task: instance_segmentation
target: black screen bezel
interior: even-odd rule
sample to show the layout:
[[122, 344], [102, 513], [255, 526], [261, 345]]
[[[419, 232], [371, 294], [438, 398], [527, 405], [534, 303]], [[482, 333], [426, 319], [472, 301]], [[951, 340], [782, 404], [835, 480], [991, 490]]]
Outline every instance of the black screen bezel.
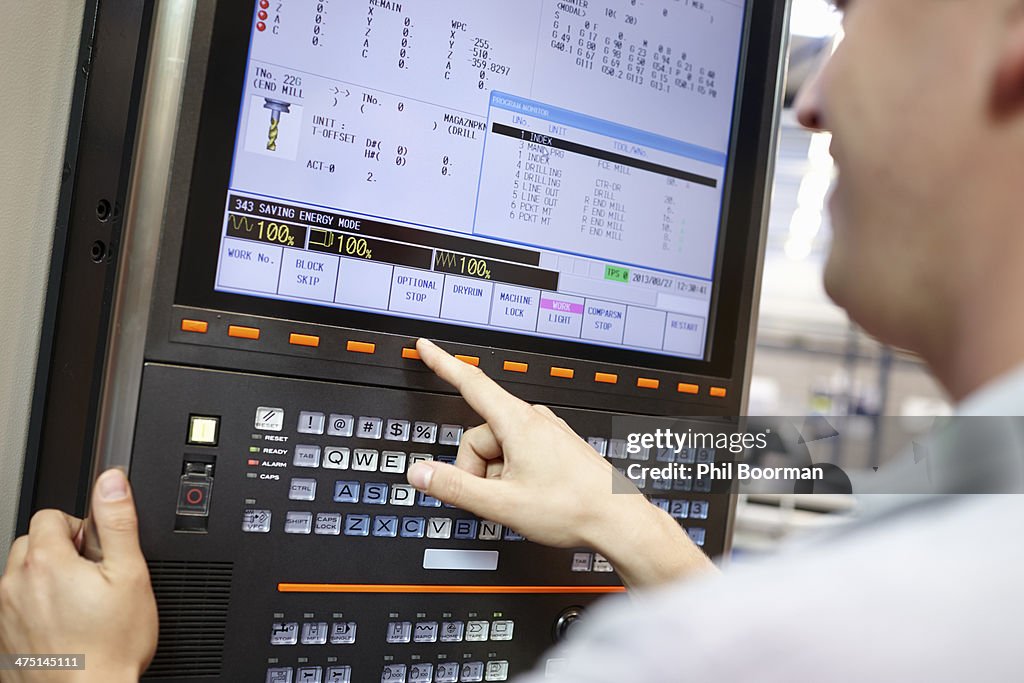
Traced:
[[761, 132], [765, 113], [761, 104], [766, 86], [778, 76], [771, 59], [774, 37], [754, 30], [755, 26], [772, 27], [776, 23], [755, 15], [759, 2], [747, 0], [728, 162], [725, 177], [718, 248], [704, 361], [695, 359], [494, 330], [215, 291], [214, 284], [246, 70], [256, 0], [218, 3], [205, 83], [175, 296], [178, 305], [415, 337], [420, 336], [466, 344], [678, 372], [726, 378], [734, 374], [737, 355], [746, 349], [746, 336], [739, 335], [741, 319], [745, 319], [743, 303], [749, 297], [748, 242], [758, 236], [761, 216], [751, 199], [759, 179], [757, 173], [735, 172], [763, 157]]

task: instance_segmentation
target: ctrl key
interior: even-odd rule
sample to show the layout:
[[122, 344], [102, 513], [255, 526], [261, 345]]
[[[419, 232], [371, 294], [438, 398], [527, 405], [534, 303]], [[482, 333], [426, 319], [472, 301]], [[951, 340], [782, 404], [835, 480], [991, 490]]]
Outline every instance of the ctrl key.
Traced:
[[248, 533], [268, 533], [270, 530], [271, 516], [271, 510], [251, 509], [246, 509], [243, 514], [242, 531]]

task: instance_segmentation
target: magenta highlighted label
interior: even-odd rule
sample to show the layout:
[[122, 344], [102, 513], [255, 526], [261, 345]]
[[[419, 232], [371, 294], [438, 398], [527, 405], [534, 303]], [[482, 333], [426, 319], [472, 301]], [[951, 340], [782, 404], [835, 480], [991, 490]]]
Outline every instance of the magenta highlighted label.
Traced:
[[562, 312], [580, 314], [584, 313], [584, 305], [581, 303], [576, 303], [554, 299], [542, 298], [540, 304], [541, 308]]

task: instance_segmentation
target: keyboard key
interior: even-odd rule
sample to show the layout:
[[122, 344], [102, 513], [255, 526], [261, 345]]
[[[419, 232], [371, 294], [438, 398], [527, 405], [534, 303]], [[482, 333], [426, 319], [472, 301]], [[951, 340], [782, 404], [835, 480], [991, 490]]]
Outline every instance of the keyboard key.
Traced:
[[345, 503], [357, 503], [359, 499], [360, 489], [360, 483], [356, 481], [336, 481], [333, 498], [334, 502]]
[[688, 516], [689, 501], [685, 500], [674, 500], [670, 502], [669, 511], [670, 516], [677, 519], [683, 519]]
[[413, 641], [419, 643], [429, 643], [436, 642], [438, 637], [438, 624], [435, 620], [428, 622], [416, 622], [413, 634]]
[[372, 439], [380, 439], [383, 427], [383, 419], [378, 417], [359, 417], [356, 423], [356, 430], [354, 435], [359, 438]]
[[396, 537], [398, 530], [398, 516], [376, 516], [373, 520], [373, 524], [372, 535], [376, 537]]
[[453, 530], [453, 537], [459, 539], [472, 540], [476, 538], [478, 521], [474, 519], [458, 519], [454, 521]]
[[384, 666], [381, 676], [381, 683], [407, 683], [407, 666], [404, 664], [389, 664]]
[[692, 490], [693, 481], [689, 477], [686, 477], [673, 480], [673, 490], [680, 491], [688, 492]]
[[379, 451], [368, 449], [356, 449], [352, 456], [351, 465], [351, 469], [357, 471], [376, 472], [378, 467]]
[[345, 520], [344, 531], [345, 535], [350, 536], [368, 536], [370, 528], [370, 519], [368, 515], [350, 515], [346, 516]]
[[290, 500], [307, 501], [311, 501], [315, 500], [316, 488], [317, 482], [315, 479], [301, 478], [293, 478], [290, 482], [288, 496]]
[[488, 640], [489, 626], [491, 625], [486, 621], [472, 620], [467, 622], [467, 627], [465, 639], [468, 642], [480, 642]]
[[272, 628], [270, 642], [271, 645], [294, 645], [298, 643], [299, 627], [297, 622], [291, 622], [287, 623], [276, 623], [272, 624]]
[[415, 464], [417, 462], [427, 461], [431, 461], [434, 459], [432, 455], [428, 454], [416, 453], [411, 453], [409, 456], [409, 465]]
[[319, 446], [311, 445], [296, 445], [293, 460], [293, 465], [297, 467], [302, 467], [315, 468], [320, 466], [320, 460], [321, 450]]
[[446, 445], [459, 446], [463, 432], [463, 427], [459, 425], [446, 424], [442, 424], [440, 428], [438, 439], [438, 443], [442, 445]]
[[485, 680], [489, 682], [496, 681], [507, 681], [508, 677], [508, 670], [509, 664], [507, 660], [495, 660], [493, 661], [488, 661], [486, 665]]
[[438, 424], [427, 422], [416, 422], [412, 431], [412, 441], [416, 443], [436, 443], [438, 435]]
[[408, 679], [408, 683], [434, 683], [433, 672], [433, 664], [429, 663], [416, 663], [409, 666]]
[[380, 457], [380, 472], [400, 474], [405, 473], [406, 458], [406, 454], [402, 452], [390, 451], [383, 451]]
[[634, 447], [635, 452], [629, 452], [628, 455], [629, 459], [640, 461], [645, 461], [650, 460], [650, 448], [638, 444], [638, 445]]
[[434, 508], [441, 507], [441, 501], [421, 492], [418, 495], [418, 505], [422, 507], [430, 507]]
[[491, 623], [491, 628], [490, 639], [493, 641], [508, 641], [512, 640], [514, 628], [514, 622], [511, 620], [496, 620]]
[[438, 663], [434, 683], [458, 683], [459, 679], [459, 664], [456, 662], [447, 662], [445, 663]]
[[325, 426], [325, 414], [317, 412], [301, 411], [298, 419], [297, 432], [307, 434], [323, 434]]
[[591, 571], [592, 563], [592, 554], [585, 552], [578, 552], [573, 554], [571, 565], [571, 571], [576, 572], [587, 572]]
[[325, 683], [351, 683], [351, 666], [333, 666], [327, 668]]
[[266, 683], [293, 683], [293, 670], [289, 667], [273, 667], [267, 669]]
[[302, 624], [301, 639], [301, 643], [307, 645], [321, 645], [327, 643], [328, 629], [328, 624], [325, 622], [307, 622]]
[[707, 519], [709, 508], [709, 501], [695, 500], [690, 503], [689, 517], [695, 519]]
[[341, 447], [329, 446], [324, 449], [322, 467], [329, 469], [345, 470], [349, 468], [350, 456], [350, 449], [346, 447]]
[[704, 546], [706, 531], [704, 528], [695, 527], [691, 527], [686, 530], [691, 540], [698, 546]]
[[322, 683], [322, 668], [318, 666], [314, 667], [301, 667], [297, 669], [296, 683]]
[[435, 518], [428, 519], [427, 528], [427, 537], [437, 539], [447, 539], [451, 537], [452, 527], [452, 518]]
[[344, 437], [352, 437], [354, 426], [354, 417], [350, 415], [331, 414], [328, 421], [327, 430], [328, 435]]
[[467, 662], [462, 664], [461, 675], [461, 683], [478, 683], [483, 680], [484, 666], [484, 662]]
[[386, 633], [386, 642], [391, 643], [408, 643], [411, 641], [412, 629], [412, 623], [407, 621], [401, 622], [392, 622], [388, 623]]
[[403, 517], [400, 526], [400, 536], [406, 538], [424, 538], [426, 527], [426, 519], [421, 517]]
[[341, 533], [342, 521], [342, 515], [338, 513], [317, 513], [315, 526], [314, 530], [316, 534], [323, 535], [338, 535]]
[[627, 456], [626, 449], [627, 445], [625, 440], [619, 439], [612, 439], [609, 443], [607, 457], [615, 459], [625, 459]]
[[271, 514], [271, 510], [253, 509], [246, 509], [243, 514], [242, 531], [248, 533], [266, 533], [270, 531]]
[[403, 484], [395, 484], [391, 486], [391, 492], [390, 505], [411, 506], [415, 503], [416, 490], [411, 485]]
[[478, 540], [484, 540], [489, 541], [501, 539], [502, 526], [496, 523], [487, 521], [480, 521], [480, 528], [478, 536]]
[[286, 517], [284, 529], [285, 533], [294, 534], [307, 534], [311, 533], [312, 527], [312, 513], [305, 511], [290, 511], [286, 513]]
[[281, 431], [283, 426], [284, 412], [283, 408], [269, 407], [258, 407], [255, 415], [254, 428], [263, 431]]
[[357, 626], [356, 622], [335, 622], [331, 625], [330, 638], [331, 644], [351, 644], [355, 642], [356, 638]]
[[383, 505], [387, 503], [388, 497], [388, 492], [389, 488], [387, 484], [383, 483], [367, 482], [364, 486], [362, 501], [364, 504], [379, 505]]
[[607, 447], [607, 440], [600, 437], [588, 437], [587, 441], [591, 446], [599, 455], [604, 456], [606, 455]]
[[440, 642], [460, 642], [464, 639], [465, 623], [461, 621], [442, 622], [440, 633]]
[[386, 440], [397, 441], [408, 441], [410, 436], [410, 422], [405, 420], [388, 420], [384, 436]]

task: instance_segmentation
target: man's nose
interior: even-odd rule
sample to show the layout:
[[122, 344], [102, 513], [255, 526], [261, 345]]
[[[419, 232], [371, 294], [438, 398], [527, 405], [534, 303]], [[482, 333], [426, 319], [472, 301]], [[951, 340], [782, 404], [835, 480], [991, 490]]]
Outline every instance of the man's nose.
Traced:
[[819, 132], [828, 131], [828, 125], [825, 116], [822, 87], [823, 75], [828, 63], [827, 56], [808, 78], [802, 86], [797, 96], [794, 106], [799, 123], [806, 128]]

